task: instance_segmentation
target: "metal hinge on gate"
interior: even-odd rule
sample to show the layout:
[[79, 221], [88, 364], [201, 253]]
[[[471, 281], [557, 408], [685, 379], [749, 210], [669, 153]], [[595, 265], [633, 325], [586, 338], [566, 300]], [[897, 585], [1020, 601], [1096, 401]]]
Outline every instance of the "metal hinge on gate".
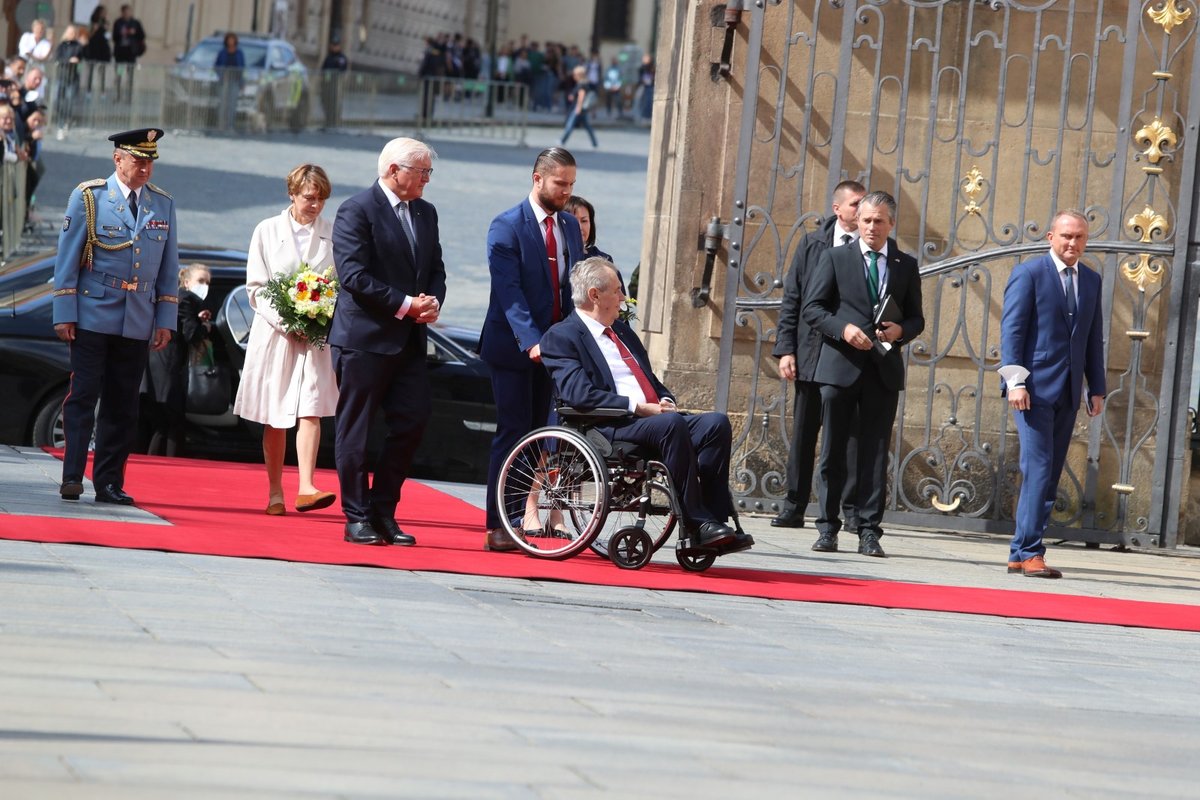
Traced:
[[706, 255], [701, 285], [692, 289], [691, 294], [693, 308], [701, 308], [706, 305], [710, 297], [712, 280], [716, 257], [721, 242], [727, 235], [728, 226], [720, 221], [719, 216], [712, 216], [706, 229], [703, 244], [703, 248]]
[[731, 74], [731, 63], [733, 44], [737, 25], [739, 24], [742, 11], [749, 8], [749, 0], [728, 0], [728, 2], [714, 4], [712, 11], [713, 27], [725, 26], [724, 40], [719, 62], [715, 62], [710, 65], [710, 77], [714, 82], [723, 78], [728, 79]]

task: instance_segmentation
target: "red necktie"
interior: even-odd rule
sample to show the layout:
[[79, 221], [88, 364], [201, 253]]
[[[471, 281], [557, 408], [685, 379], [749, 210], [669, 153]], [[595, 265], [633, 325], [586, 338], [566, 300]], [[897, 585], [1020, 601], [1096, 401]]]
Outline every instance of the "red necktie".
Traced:
[[630, 370], [644, 394], [646, 403], [659, 403], [659, 398], [652, 384], [636, 359], [611, 328], [606, 327], [602, 333], [614, 342], [622, 359]]
[[546, 245], [549, 262], [551, 286], [553, 293], [552, 322], [557, 322], [562, 319], [561, 300], [561, 294], [558, 259], [559, 252], [554, 231], [554, 215], [545, 217], [546, 231]]

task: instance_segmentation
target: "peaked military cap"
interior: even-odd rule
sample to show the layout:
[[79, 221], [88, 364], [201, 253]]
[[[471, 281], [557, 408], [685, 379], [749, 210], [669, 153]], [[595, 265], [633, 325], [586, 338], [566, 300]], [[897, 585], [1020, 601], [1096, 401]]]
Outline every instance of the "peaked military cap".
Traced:
[[107, 138], [114, 143], [115, 148], [123, 150], [139, 158], [158, 159], [158, 141], [164, 134], [163, 129], [153, 128], [148, 128], [129, 131], [112, 135]]

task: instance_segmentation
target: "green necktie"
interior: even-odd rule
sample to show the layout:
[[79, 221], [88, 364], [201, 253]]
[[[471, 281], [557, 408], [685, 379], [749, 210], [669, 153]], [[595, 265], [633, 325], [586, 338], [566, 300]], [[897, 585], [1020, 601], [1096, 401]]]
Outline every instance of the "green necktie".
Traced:
[[879, 254], [873, 250], [868, 252], [868, 286], [870, 293], [871, 302], [876, 305], [879, 301], [879, 276], [877, 262]]

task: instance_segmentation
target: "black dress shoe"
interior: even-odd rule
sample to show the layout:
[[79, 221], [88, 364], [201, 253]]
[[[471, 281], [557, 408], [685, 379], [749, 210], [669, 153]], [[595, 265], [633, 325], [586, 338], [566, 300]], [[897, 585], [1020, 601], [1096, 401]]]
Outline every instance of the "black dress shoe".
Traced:
[[804, 509], [800, 506], [788, 503], [780, 513], [772, 519], [770, 523], [772, 527], [796, 528], [800, 528], [804, 527]]
[[812, 547], [812, 551], [823, 552], [837, 552], [838, 548], [838, 540], [837, 533], [830, 532], [821, 533]]
[[79, 481], [66, 480], [61, 483], [60, 490], [60, 495], [63, 500], [78, 500], [83, 491], [83, 484]]
[[134, 505], [134, 499], [112, 484], [106, 484], [96, 489], [95, 501], [99, 503], [106, 503], [122, 505]]
[[881, 546], [879, 542], [879, 534], [874, 531], [867, 530], [860, 533], [858, 552], [863, 555], [884, 558], [886, 554]]
[[755, 543], [753, 537], [745, 533], [737, 533], [733, 541], [728, 544], [718, 548], [718, 555], [723, 556], [750, 549]]
[[737, 531], [723, 523], [715, 521], [709, 521], [700, 525], [694, 537], [697, 546], [706, 548], [719, 549], [735, 541], [737, 537]]
[[349, 543], [369, 545], [380, 545], [385, 544], [385, 541], [369, 522], [349, 522], [345, 524], [344, 541]]
[[403, 546], [416, 545], [415, 537], [403, 532], [396, 521], [390, 518], [377, 518], [370, 521], [371, 526], [379, 533], [386, 542], [392, 545]]

